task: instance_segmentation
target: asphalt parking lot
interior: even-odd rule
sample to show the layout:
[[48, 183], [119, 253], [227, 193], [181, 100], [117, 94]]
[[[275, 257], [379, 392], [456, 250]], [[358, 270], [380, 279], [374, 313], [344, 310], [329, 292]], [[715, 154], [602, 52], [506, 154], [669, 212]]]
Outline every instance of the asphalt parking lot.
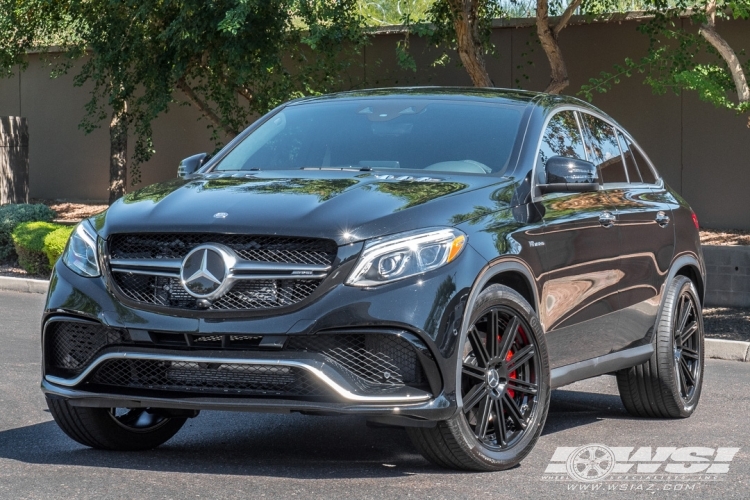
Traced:
[[[130, 453], [101, 452], [84, 448], [66, 437], [52, 420], [39, 387], [40, 367], [39, 328], [44, 296], [0, 291], [0, 498], [175, 498], [319, 498], [533, 498], [630, 497], [635, 494], [661, 498], [749, 498], [750, 481], [750, 363], [708, 360], [702, 401], [693, 418], [677, 421], [649, 420], [629, 418], [619, 400], [613, 376], [584, 381], [554, 392], [547, 426], [535, 449], [518, 468], [500, 473], [484, 474], [456, 473], [433, 467], [416, 452], [402, 429], [371, 428], [358, 418], [207, 412], [190, 421], [176, 437], [155, 451]], [[631, 448], [643, 455], [643, 447], [651, 447], [651, 465], [662, 466], [655, 474], [607, 476], [604, 481], [588, 484], [545, 473], [558, 447], [576, 447], [595, 442], [616, 449]], [[685, 451], [684, 466], [715, 464], [712, 453], [718, 448], [740, 448], [731, 461], [724, 461], [717, 474], [685, 475], [662, 472], [670, 463], [675, 466], [675, 454], [659, 463], [657, 447], [669, 456], [668, 448], [701, 447]]]

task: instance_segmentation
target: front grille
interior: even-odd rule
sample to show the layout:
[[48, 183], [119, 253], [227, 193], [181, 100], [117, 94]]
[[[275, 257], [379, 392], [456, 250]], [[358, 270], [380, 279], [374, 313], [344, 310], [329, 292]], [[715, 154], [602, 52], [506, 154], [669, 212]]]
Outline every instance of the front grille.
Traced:
[[[111, 259], [137, 265], [139, 261], [179, 261], [198, 245], [210, 243], [222, 244], [232, 249], [239, 259], [250, 262], [297, 265], [331, 266], [335, 260], [337, 247], [334, 241], [325, 239], [204, 233], [171, 234], [167, 233], [141, 233], [137, 234], [116, 234], [111, 236], [108, 242], [108, 249]], [[290, 279], [253, 279], [239, 280], [222, 296], [216, 299], [208, 306], [204, 301], [199, 308], [198, 301], [183, 288], [176, 270], [174, 276], [130, 272], [126, 269], [112, 268], [113, 283], [125, 298], [141, 304], [191, 310], [227, 311], [276, 309], [295, 305], [312, 295], [325, 278], [324, 276], [304, 279], [290, 275]]]
[[[253, 280], [239, 281], [227, 292], [213, 302], [207, 310], [216, 311], [272, 309], [291, 306], [300, 302], [310, 296], [321, 283], [323, 279], [281, 279], [279, 280]], [[177, 278], [121, 272], [112, 272], [114, 282], [125, 297], [136, 302], [153, 305], [193, 310], [199, 310], [196, 299], [187, 293]]]
[[194, 393], [227, 394], [272, 397], [321, 397], [328, 393], [316, 380], [303, 369], [273, 365], [252, 365], [225, 363], [200, 363], [180, 361], [135, 360], [108, 360], [99, 367], [88, 382], [93, 384], [126, 388], [174, 391], [188, 391]]
[[101, 349], [109, 345], [125, 344], [132, 343], [127, 330], [110, 328], [98, 324], [66, 321], [58, 321], [48, 324], [45, 336], [45, 353], [47, 365], [54, 369], [64, 370], [69, 373], [80, 373]]
[[242, 259], [250, 261], [276, 263], [324, 265], [331, 265], [337, 253], [337, 247], [335, 241], [324, 239], [253, 235], [213, 234], [215, 233], [140, 233], [136, 234], [113, 234], [109, 241], [109, 252], [112, 259], [182, 259], [196, 246], [208, 243], [217, 243], [229, 247]]

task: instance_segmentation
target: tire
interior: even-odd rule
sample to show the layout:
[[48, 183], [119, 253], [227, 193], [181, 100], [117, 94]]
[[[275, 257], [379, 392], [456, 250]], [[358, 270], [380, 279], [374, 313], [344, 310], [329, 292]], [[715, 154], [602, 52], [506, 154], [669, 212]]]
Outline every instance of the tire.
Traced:
[[[462, 397], [457, 414], [431, 428], [406, 428], [415, 446], [428, 461], [445, 468], [475, 471], [497, 471], [514, 467], [528, 455], [541, 434], [548, 412], [550, 395], [548, 354], [543, 332], [534, 311], [521, 295], [506, 286], [492, 285], [479, 295], [470, 317], [470, 328], [460, 339], [457, 371], [461, 374], [458, 390]], [[493, 337], [498, 341], [490, 346], [487, 341]], [[506, 350], [506, 338], [511, 344]], [[486, 354], [486, 361], [479, 359]], [[495, 418], [499, 414], [505, 418]]]
[[185, 423], [186, 418], [163, 417], [146, 409], [134, 409], [118, 417], [112, 413], [117, 409], [82, 407], [71, 406], [66, 400], [47, 398], [47, 404], [55, 421], [65, 434], [82, 445], [103, 450], [132, 451], [152, 449], [166, 442], [176, 434]]
[[[686, 277], [677, 275], [668, 287], [662, 310], [658, 318], [653, 342], [654, 352], [650, 360], [643, 364], [617, 372], [618, 389], [625, 408], [632, 416], [653, 418], [687, 418], [694, 412], [701, 394], [704, 365], [704, 336], [702, 314], [699, 297], [695, 285]], [[686, 337], [690, 329], [694, 330], [690, 336]]]

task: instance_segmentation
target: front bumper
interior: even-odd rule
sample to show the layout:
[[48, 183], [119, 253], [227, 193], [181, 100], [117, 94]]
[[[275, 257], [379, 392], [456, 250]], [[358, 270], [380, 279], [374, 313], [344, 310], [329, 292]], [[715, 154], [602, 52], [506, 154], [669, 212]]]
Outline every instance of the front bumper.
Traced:
[[[145, 333], [166, 332], [197, 336], [258, 335], [283, 345], [285, 339], [325, 334], [402, 332], [423, 345], [431, 364], [425, 372], [430, 383], [421, 388], [405, 387], [380, 396], [367, 393], [342, 374], [340, 368], [321, 357], [262, 350], [215, 350], [203, 352], [183, 347], [165, 350], [163, 346], [137, 342], [133, 345], [103, 348], [79, 373], [61, 375], [49, 369], [47, 351], [44, 356], [42, 388], [47, 397], [63, 398], [78, 406], [121, 407], [146, 407], [284, 412], [295, 411], [314, 413], [351, 413], [390, 418], [433, 421], [447, 419], [456, 412], [455, 386], [456, 344], [466, 298], [474, 280], [486, 262], [469, 246], [461, 257], [449, 265], [421, 277], [367, 290], [332, 283], [327, 293], [302, 309], [276, 316], [207, 318], [170, 315], [131, 308], [118, 301], [103, 279], [81, 278], [59, 262], [54, 270], [43, 323], [43, 332], [48, 322], [63, 319], [81, 319], [109, 327], [133, 332], [143, 340]], [[110, 388], [86, 382], [98, 367], [110, 360], [159, 358], [166, 362], [276, 366], [300, 368], [329, 388], [325, 398], [268, 397], [235, 393], [210, 394], [200, 391], [173, 391], [162, 388]]]

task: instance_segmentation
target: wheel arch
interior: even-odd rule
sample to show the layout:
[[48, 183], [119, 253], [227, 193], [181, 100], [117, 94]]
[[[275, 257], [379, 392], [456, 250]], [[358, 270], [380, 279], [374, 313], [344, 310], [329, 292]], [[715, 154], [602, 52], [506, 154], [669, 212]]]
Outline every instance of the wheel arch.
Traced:
[[[533, 273], [527, 264], [520, 259], [509, 257], [496, 260], [484, 267], [475, 280], [465, 306], [462, 320], [458, 346], [463, 346], [465, 341], [471, 318], [471, 312], [481, 292], [493, 284], [501, 284], [513, 289], [525, 298], [534, 312], [538, 313], [539, 300], [538, 291], [535, 285], [536, 280]], [[462, 401], [460, 391], [456, 390], [457, 412], [462, 405]], [[455, 387], [460, 387], [460, 370], [456, 370], [455, 377]], [[523, 291], [519, 290], [508, 284], [508, 282], [525, 289]]]
[[695, 255], [691, 254], [683, 254], [675, 259], [672, 265], [668, 276], [665, 282], [665, 290], [676, 276], [684, 276], [691, 280], [696, 286], [701, 304], [703, 306], [705, 293], [705, 275], [703, 271], [704, 267]]
[[703, 278], [696, 264], [686, 264], [676, 270], [675, 276], [684, 276], [691, 280], [695, 284], [698, 291], [699, 298], [702, 306], [704, 302], [705, 286]]
[[492, 285], [497, 284], [506, 286], [518, 292], [531, 306], [534, 311], [538, 313], [538, 305], [534, 289], [529, 280], [529, 278], [517, 269], [501, 269], [498, 273], [491, 276], [489, 280], [485, 283], [480, 292]]

